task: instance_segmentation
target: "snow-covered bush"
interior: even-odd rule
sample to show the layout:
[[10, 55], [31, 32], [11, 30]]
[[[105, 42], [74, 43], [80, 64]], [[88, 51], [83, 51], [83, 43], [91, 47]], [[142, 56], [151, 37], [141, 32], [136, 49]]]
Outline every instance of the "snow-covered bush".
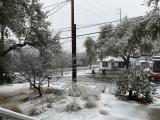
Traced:
[[49, 87], [50, 88], [44, 88], [44, 92], [47, 94], [54, 94], [60, 96], [64, 94], [64, 91], [60, 89], [57, 89]]
[[46, 102], [48, 103], [47, 107], [50, 103], [50, 107], [54, 101], [55, 103], [55, 97], [51, 96], [49, 96], [46, 98]]
[[29, 111], [29, 116], [36, 116], [40, 114], [45, 111], [43, 107], [39, 107], [33, 106]]
[[117, 87], [116, 94], [116, 96], [128, 96], [129, 99], [138, 101], [142, 103], [148, 103], [152, 102], [152, 96], [155, 94], [156, 90], [153, 83], [149, 82], [149, 80], [147, 78], [146, 74], [143, 70], [135, 69], [130, 69], [123, 71], [119, 76], [119, 77], [116, 83]]
[[20, 102], [24, 103], [28, 101], [29, 101], [29, 97], [27, 96], [23, 97], [25, 98], [20, 99]]
[[45, 88], [44, 87], [44, 92], [47, 94], [52, 94], [54, 90], [53, 88], [49, 87]]
[[92, 97], [88, 97], [87, 103], [85, 105], [86, 108], [93, 108], [97, 106], [96, 99], [95, 97], [91, 96]]
[[97, 92], [93, 93], [87, 93], [82, 96], [83, 101], [84, 100], [87, 100], [91, 97], [95, 98], [95, 100], [100, 100], [100, 93], [95, 93]]
[[68, 94], [69, 96], [78, 97], [82, 96], [85, 91], [86, 88], [81, 86], [75, 85], [76, 86], [71, 86], [68, 90]]
[[34, 116], [39, 115], [39, 113], [37, 109], [37, 108], [34, 107], [30, 109], [29, 114], [30, 116]]
[[82, 109], [80, 105], [76, 102], [74, 102], [76, 101], [72, 102], [66, 105], [65, 111], [66, 110], [68, 112], [75, 112]]
[[101, 85], [97, 87], [99, 88], [98, 89], [103, 93], [105, 93], [107, 86], [105, 85]]
[[84, 93], [81, 97], [83, 100], [87, 100], [90, 98], [88, 97], [93, 97], [97, 100], [100, 100], [101, 96], [101, 92], [100, 88], [96, 88], [98, 87], [94, 88], [87, 88]]

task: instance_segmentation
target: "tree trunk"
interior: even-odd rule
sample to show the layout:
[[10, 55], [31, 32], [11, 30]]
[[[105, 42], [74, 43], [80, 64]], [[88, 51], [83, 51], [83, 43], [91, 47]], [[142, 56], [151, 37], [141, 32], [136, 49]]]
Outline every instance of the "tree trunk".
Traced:
[[91, 69], [91, 63], [90, 65], [90, 71]]
[[32, 85], [29, 81], [30, 87], [30, 89], [32, 89]]
[[2, 62], [4, 62], [2, 57], [0, 57], [0, 84], [3, 84], [4, 82], [4, 63]]
[[61, 76], [63, 76], [63, 68], [61, 68]]
[[39, 95], [39, 97], [42, 97], [42, 92], [40, 87], [37, 88]]
[[4, 79], [5, 68], [4, 63], [4, 56], [2, 56], [2, 54], [4, 50], [4, 27], [5, 26], [1, 25], [1, 33], [0, 37], [1, 35], [0, 44], [0, 81], [2, 85], [4, 81], [3, 79]]
[[130, 90], [129, 91], [129, 97], [128, 95], [129, 99], [132, 99], [132, 92], [134, 91]]
[[92, 63], [91, 56], [89, 59], [90, 71], [91, 69]]
[[124, 59], [125, 64], [125, 68], [128, 69], [130, 64], [130, 58], [128, 57], [125, 61]]
[[48, 87], [50, 87], [50, 79], [48, 79]]

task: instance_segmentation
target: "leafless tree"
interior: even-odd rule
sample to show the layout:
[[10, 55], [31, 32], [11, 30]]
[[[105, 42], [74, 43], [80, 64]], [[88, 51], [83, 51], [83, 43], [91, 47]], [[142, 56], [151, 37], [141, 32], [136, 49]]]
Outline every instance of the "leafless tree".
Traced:
[[20, 64], [19, 63], [20, 73], [21, 75], [26, 78], [26, 79], [30, 84], [30, 86], [32, 86], [38, 91], [39, 95], [40, 98], [42, 95], [42, 86], [44, 82], [51, 73], [51, 71], [49, 69], [51, 63], [52, 62], [48, 60], [48, 61], [43, 57], [40, 56], [39, 51], [38, 51], [34, 49], [30, 49], [29, 51], [23, 52], [25, 51], [21, 52], [20, 50], [19, 60]]

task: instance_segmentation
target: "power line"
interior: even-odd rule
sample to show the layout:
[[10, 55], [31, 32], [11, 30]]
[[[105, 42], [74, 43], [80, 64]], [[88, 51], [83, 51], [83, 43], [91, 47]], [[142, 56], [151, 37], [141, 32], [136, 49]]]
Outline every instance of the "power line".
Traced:
[[[107, 11], [106, 13], [106, 9], [103, 9], [102, 5], [98, 4], [101, 2], [97, 2], [99, 3], [95, 5], [93, 0], [91, 1], [92, 0], [88, 1], [87, 0], [84, 2], [88, 2], [89, 5], [94, 6], [91, 8], [95, 8], [101, 12], [98, 13], [102, 13], [103, 12], [104, 13], [103, 16], [107, 14], [108, 15], [111, 17], [108, 13]], [[101, 7], [96, 6], [99, 5]]]
[[[91, 35], [101, 33], [101, 31], [97, 31], [99, 32], [95, 32], [84, 34], [77, 35], [76, 37], [79, 37]], [[62, 39], [69, 39], [73, 37], [65, 37], [63, 38], [59, 38]], [[102, 31], [105, 32], [109, 32], [107, 31]]]
[[[84, 34], [77, 35], [76, 37], [80, 37], [85, 36], [92, 35], [100, 33], [103, 31], [98, 31], [96, 32], [95, 32]], [[70, 39], [72, 37], [65, 37], [63, 38], [59, 38], [62, 39]], [[118, 29], [116, 28], [120, 28], [122, 27], [118, 27], [113, 29], [114, 30]], [[103, 32], [108, 32], [110, 30], [106, 30], [104, 31]]]
[[[121, 20], [117, 20], [113, 21], [107, 22], [92, 24], [84, 25], [78, 25], [83, 27], [77, 27], [77, 31], [78, 29], [82, 29], [96, 26], [105, 25], [106, 24], [119, 22]], [[63, 32], [72, 31], [70, 29], [68, 30], [63, 30], [63, 29], [59, 31]], [[66, 27], [69, 28], [71, 27]], [[66, 29], [65, 27], [64, 29]]]
[[[113, 12], [114, 11], [105, 6], [106, 5], [107, 5], [106, 1], [104, 0], [98, 0], [99, 2], [98, 3], [102, 5], [100, 6], [104, 6], [105, 9], [109, 9], [108, 10]], [[102, 1], [103, 1], [103, 2], [102, 3]]]
[[68, 1], [69, 0], [65, 0], [65, 1], [60, 2], [50, 5], [43, 7], [43, 9], [49, 8], [50, 7], [59, 5], [64, 3]]
[[48, 12], [49, 13], [54, 10], [60, 7], [63, 3], [61, 4], [59, 4], [53, 8], [49, 10], [47, 10]]
[[77, 4], [77, 8], [78, 7], [81, 9], [79, 10], [84, 10], [86, 13], [86, 11], [90, 13], [90, 14], [94, 14], [93, 15], [102, 19], [105, 19], [103, 17], [96, 13], [91, 10], [87, 7], [82, 6]]
[[[66, 43], [72, 42], [71, 41], [71, 39], [67, 38], [69, 39], [67, 39], [63, 42], [60, 44], [62, 45]], [[77, 37], [77, 39], [83, 39], [87, 38], [83, 36], [81, 37]], [[99, 37], [97, 36], [89, 36], [93, 38]]]
[[48, 17], [54, 14], [63, 8], [67, 3], [65, 3], [61, 6], [55, 11], [48, 15]]

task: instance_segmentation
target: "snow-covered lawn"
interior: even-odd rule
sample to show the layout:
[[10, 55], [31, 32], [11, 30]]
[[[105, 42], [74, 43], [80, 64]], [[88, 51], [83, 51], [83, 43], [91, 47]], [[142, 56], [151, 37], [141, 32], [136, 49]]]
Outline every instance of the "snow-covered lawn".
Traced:
[[[67, 112], [64, 110], [67, 103], [67, 101], [66, 104], [60, 104], [56, 103], [54, 107], [45, 112], [38, 116], [36, 117], [43, 120], [149, 120], [147, 110], [145, 110], [145, 107], [134, 102], [128, 102], [119, 100], [113, 95], [111, 95], [108, 91], [110, 90], [106, 90], [106, 93], [102, 93], [101, 96], [101, 98], [98, 102], [97, 100], [98, 105], [96, 108], [90, 109], [85, 108], [84, 105], [85, 102], [81, 99], [78, 99], [78, 104], [79, 102], [83, 109], [77, 112]], [[102, 110], [107, 111], [108, 113], [108, 115], [104, 115], [99, 112]], [[67, 99], [65, 100], [68, 101]], [[147, 109], [147, 106], [146, 107]]]
[[[158, 119], [152, 119], [153, 115], [158, 117], [158, 114], [150, 114], [150, 111], [154, 110], [154, 108], [159, 111], [160, 111], [160, 89], [158, 89], [158, 93], [155, 97], [153, 101], [154, 102], [149, 105], [142, 105], [132, 101], [124, 101], [117, 98], [113, 95], [110, 92], [111, 84], [99, 82], [97, 83], [93, 81], [89, 78], [83, 76], [78, 78], [82, 80], [77, 84], [83, 86], [92, 90], [100, 90], [101, 87], [105, 85], [107, 86], [105, 93], [101, 93], [100, 96], [100, 100], [97, 100], [97, 104], [98, 104], [96, 108], [90, 109], [84, 107], [86, 101], [81, 98], [81, 97], [77, 98], [77, 102], [81, 105], [82, 109], [77, 112], [66, 112], [65, 110], [65, 106], [69, 103], [73, 101], [73, 97], [71, 97], [66, 94], [63, 97], [56, 101], [52, 104], [52, 108], [48, 108], [46, 102], [43, 101], [49, 96], [51, 97], [55, 95], [45, 95], [41, 98], [36, 99], [34, 100], [30, 100], [26, 102], [21, 104], [20, 106], [24, 112], [24, 113], [34, 106], [38, 109], [42, 111], [41, 112], [38, 116], [33, 116], [36, 118], [42, 120], [159, 120], [160, 118]], [[3, 95], [7, 95], [5, 94], [12, 96], [20, 94], [28, 93], [29, 91], [29, 84], [25, 83], [26, 84], [17, 84], [0, 86], [0, 94]], [[66, 76], [60, 80], [51, 84], [52, 87], [60, 89], [70, 85], [71, 84], [70, 80], [72, 79], [68, 76]], [[104, 115], [100, 112], [103, 111], [107, 112], [107, 115]]]

